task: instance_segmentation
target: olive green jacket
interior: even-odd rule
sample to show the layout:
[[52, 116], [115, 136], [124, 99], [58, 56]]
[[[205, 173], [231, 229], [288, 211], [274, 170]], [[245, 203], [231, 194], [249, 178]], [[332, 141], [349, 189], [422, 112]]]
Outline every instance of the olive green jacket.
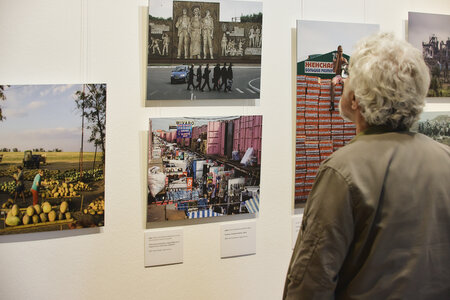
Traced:
[[450, 299], [450, 147], [438, 143], [423, 135], [409, 132], [387, 132], [374, 127], [355, 137], [350, 144], [337, 151], [321, 165], [305, 209], [302, 224], [287, 274], [283, 299], [303, 299], [307, 300], [324, 299]]

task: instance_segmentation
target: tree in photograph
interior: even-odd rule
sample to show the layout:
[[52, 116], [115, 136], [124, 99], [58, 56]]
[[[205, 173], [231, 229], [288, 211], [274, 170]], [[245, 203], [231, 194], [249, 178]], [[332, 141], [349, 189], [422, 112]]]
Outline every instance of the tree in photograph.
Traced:
[[432, 66], [431, 73], [432, 77], [430, 83], [430, 91], [431, 89], [434, 93], [433, 97], [434, 96], [441, 96], [441, 90], [440, 92], [441, 86], [441, 84], [439, 79], [440, 75], [440, 70], [438, 66], [437, 65], [433, 67]]
[[262, 23], [262, 16], [263, 16], [261, 12], [257, 14], [245, 15], [240, 17], [241, 22], [252, 23]]
[[[7, 85], [0, 85], [0, 102], [1, 100], [5, 101], [6, 99], [6, 97], [4, 93], [5, 88], [10, 87]], [[0, 121], [4, 121], [2, 120], [7, 119], [3, 116], [2, 112], [2, 108], [0, 104]]]
[[81, 112], [82, 119], [86, 118], [88, 124], [87, 129], [91, 130], [91, 134], [88, 141], [92, 143], [97, 147], [99, 147], [103, 153], [102, 160], [104, 164], [105, 154], [105, 134], [106, 112], [106, 84], [85, 84], [83, 90], [75, 93], [75, 100], [77, 107]]
[[149, 15], [149, 21], [171, 21], [172, 19], [172, 17], [165, 18], [161, 17], [157, 17], [155, 16]]

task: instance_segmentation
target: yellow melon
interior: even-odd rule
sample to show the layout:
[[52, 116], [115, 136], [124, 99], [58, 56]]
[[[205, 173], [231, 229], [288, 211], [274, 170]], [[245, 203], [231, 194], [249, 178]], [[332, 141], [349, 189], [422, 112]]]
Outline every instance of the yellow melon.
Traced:
[[39, 222], [39, 216], [36, 214], [32, 216], [33, 225], [34, 224], [40, 223]]
[[9, 226], [16, 226], [20, 224], [20, 219], [16, 216], [9, 216], [11, 217], [7, 217], [5, 221], [5, 224]]
[[34, 209], [37, 215], [38, 213], [38, 215], [42, 212], [41, 205], [40, 207], [37, 203], [35, 206], [34, 204]]
[[44, 202], [42, 205], [42, 209], [44, 213], [49, 213], [52, 209], [52, 208], [49, 202]]
[[52, 222], [56, 220], [56, 212], [53, 210], [51, 210], [48, 214], [48, 219], [51, 223]]
[[22, 219], [22, 223], [25, 225], [29, 224], [31, 219], [29, 215], [24, 215]]
[[63, 201], [60, 206], [60, 209], [61, 213], [65, 213], [68, 209], [68, 203], [65, 201]]
[[19, 213], [19, 208], [17, 204], [14, 204], [11, 210], [11, 215], [13, 216], [17, 216]]
[[47, 217], [46, 213], [42, 213], [39, 215], [41, 222], [46, 222], [47, 221]]
[[31, 205], [29, 206], [28, 206], [26, 211], [26, 215], [30, 217], [34, 214], [35, 210], [33, 206]]

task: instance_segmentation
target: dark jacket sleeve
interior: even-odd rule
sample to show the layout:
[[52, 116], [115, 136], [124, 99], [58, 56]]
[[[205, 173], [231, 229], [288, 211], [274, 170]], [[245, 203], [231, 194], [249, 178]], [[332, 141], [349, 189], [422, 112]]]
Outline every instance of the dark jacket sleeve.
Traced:
[[301, 227], [289, 267], [282, 299], [306, 299], [310, 300], [323, 299], [334, 299], [334, 294], [339, 275], [339, 271], [347, 254], [348, 249], [353, 239], [353, 210], [351, 200], [351, 188], [348, 182], [335, 170], [325, 166], [320, 169], [307, 202]]

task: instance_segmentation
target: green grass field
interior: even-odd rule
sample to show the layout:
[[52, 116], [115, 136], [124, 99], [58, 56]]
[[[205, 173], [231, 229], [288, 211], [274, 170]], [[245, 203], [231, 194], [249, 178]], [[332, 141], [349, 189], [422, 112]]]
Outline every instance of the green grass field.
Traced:
[[[46, 155], [46, 163], [57, 162], [72, 162], [74, 163], [79, 161], [79, 152], [33, 152], [33, 154], [37, 154]], [[0, 152], [0, 155], [4, 155], [0, 163], [8, 163], [17, 164], [22, 163], [24, 156], [24, 152]], [[83, 152], [83, 161], [87, 162], [94, 160], [94, 152]], [[102, 153], [97, 153], [96, 161], [100, 162], [102, 158]]]

